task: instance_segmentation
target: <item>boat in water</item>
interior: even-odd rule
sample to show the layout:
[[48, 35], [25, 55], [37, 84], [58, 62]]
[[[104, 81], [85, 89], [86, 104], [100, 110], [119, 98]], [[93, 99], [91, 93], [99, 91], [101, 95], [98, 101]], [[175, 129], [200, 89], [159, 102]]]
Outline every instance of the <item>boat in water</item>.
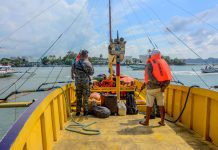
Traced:
[[[125, 41], [117, 33], [117, 38], [112, 39], [111, 28], [111, 5], [109, 0], [109, 10], [110, 34], [108, 50], [109, 68], [109, 74], [107, 77], [105, 72], [96, 77], [96, 82], [91, 87], [91, 93], [111, 94], [116, 97], [119, 102], [122, 101], [125, 103], [128, 95], [132, 95], [136, 103], [139, 114], [120, 116], [116, 114], [104, 119], [95, 117], [91, 115], [87, 117], [83, 116], [75, 117], [76, 89], [74, 83], [68, 83], [62, 86], [52, 86], [44, 96], [31, 104], [12, 126], [0, 142], [0, 149], [5, 150], [48, 150], [52, 149], [57, 150], [80, 149], [83, 150], [94, 149], [106, 149], [110, 150], [119, 149], [146, 149], [150, 150], [157, 149], [177, 150], [206, 149], [217, 149], [218, 143], [218, 92], [196, 86], [188, 86], [171, 84], [165, 91], [165, 106], [167, 117], [168, 118], [165, 126], [159, 126], [156, 119], [150, 121], [150, 126], [147, 127], [139, 125], [139, 121], [143, 119], [146, 109], [146, 89], [140, 91], [143, 82], [137, 79], [126, 76], [122, 76], [120, 70], [120, 64], [125, 53]], [[113, 67], [114, 63], [116, 66], [116, 75], [114, 74]], [[39, 89], [43, 90], [40, 85]], [[28, 91], [33, 92], [33, 90]]]
[[15, 72], [15, 70], [11, 68], [13, 67], [9, 66], [4, 66], [0, 65], [0, 78], [8, 77], [12, 76]]
[[218, 68], [217, 68], [214, 66], [204, 66], [206, 67], [201, 69], [202, 73], [218, 73]]
[[145, 66], [145, 64], [139, 64], [135, 65], [127, 65], [133, 70], [144, 70]]

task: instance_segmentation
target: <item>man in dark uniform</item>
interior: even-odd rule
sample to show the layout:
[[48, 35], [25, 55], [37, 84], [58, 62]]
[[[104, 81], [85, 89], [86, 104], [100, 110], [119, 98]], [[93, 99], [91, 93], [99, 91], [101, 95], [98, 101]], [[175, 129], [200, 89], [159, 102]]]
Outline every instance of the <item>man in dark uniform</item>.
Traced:
[[88, 115], [88, 99], [90, 95], [90, 87], [91, 81], [90, 76], [94, 74], [94, 70], [91, 63], [89, 62], [88, 57], [88, 51], [84, 49], [80, 51], [80, 59], [77, 61], [72, 65], [71, 73], [72, 79], [75, 79], [76, 93], [77, 103], [76, 112], [76, 116], [79, 116], [81, 111], [81, 107], [83, 106], [84, 110], [84, 116]]

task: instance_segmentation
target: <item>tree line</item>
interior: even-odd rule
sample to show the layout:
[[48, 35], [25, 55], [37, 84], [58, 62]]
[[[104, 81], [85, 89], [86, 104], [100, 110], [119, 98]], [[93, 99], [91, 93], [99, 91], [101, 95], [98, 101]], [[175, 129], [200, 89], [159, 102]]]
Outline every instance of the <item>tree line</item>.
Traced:
[[22, 67], [27, 66], [29, 62], [26, 60], [20, 57], [15, 58], [11, 59], [13, 58], [4, 58], [0, 59], [0, 64], [3, 65], [10, 65], [14, 67]]
[[162, 56], [164, 60], [165, 59], [169, 65], [185, 65], [186, 64], [184, 59], [180, 59], [176, 58], [173, 59], [168, 56]]
[[[70, 51], [64, 56], [62, 58], [61, 56], [57, 57], [58, 56], [52, 55], [46, 56], [41, 59], [41, 62], [36, 63], [32, 62], [27, 62], [29, 61], [20, 57], [14, 58], [4, 58], [0, 59], [0, 64], [5, 65], [10, 65], [16, 67], [21, 67], [37, 65], [43, 66], [60, 65], [72, 65], [72, 64], [75, 59], [77, 55], [77, 53]], [[103, 58], [102, 54], [101, 53], [99, 57], [89, 57], [89, 61], [94, 65], [106, 65], [107, 63], [107, 58]], [[176, 58], [172, 59], [168, 56], [163, 56], [163, 57], [167, 62], [168, 64], [173, 65], [185, 65], [185, 60], [180, 59]], [[134, 58], [133, 58], [131, 63], [136, 64], [141, 62], [140, 59]], [[130, 64], [128, 63], [126, 62], [126, 64]]]

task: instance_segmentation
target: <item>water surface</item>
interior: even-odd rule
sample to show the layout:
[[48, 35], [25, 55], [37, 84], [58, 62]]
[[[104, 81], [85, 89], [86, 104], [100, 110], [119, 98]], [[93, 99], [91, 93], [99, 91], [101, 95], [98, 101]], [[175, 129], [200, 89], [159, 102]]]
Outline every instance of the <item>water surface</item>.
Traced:
[[[207, 88], [207, 86], [211, 86], [218, 85], [218, 73], [208, 74], [202, 74], [200, 70], [202, 66], [194, 65], [188, 65], [186, 66], [171, 66], [172, 73], [175, 80], [178, 80], [189, 86], [194, 85], [198, 85], [204, 88]], [[19, 90], [35, 89], [47, 80], [48, 78], [47, 82], [54, 82], [56, 79], [58, 74], [61, 73], [57, 81], [70, 81], [71, 79], [70, 71], [71, 67], [55, 67], [54, 69], [51, 67], [41, 67], [37, 69], [36, 74], [29, 79]], [[0, 108], [0, 139], [7, 131], [20, 115], [24, 112], [26, 108]], [[21, 76], [21, 73], [17, 73], [11, 77], [7, 78], [0, 78], [0, 93], [4, 91], [7, 88]], [[125, 66], [121, 66], [121, 73], [143, 80], [143, 70], [134, 71], [129, 67]], [[41, 92], [39, 93], [34, 93], [26, 95], [22, 97], [18, 96], [12, 101], [30, 101], [38, 98], [44, 94], [48, 94]], [[11, 92], [17, 90], [24, 81], [28, 78], [30, 74], [26, 74], [24, 77], [6, 92], [0, 96], [2, 98], [9, 94]], [[95, 75], [102, 73], [108, 74], [108, 66], [95, 66]], [[25, 72], [28, 68], [15, 68], [16, 71], [21, 72]], [[205, 81], [207, 85], [198, 77], [199, 76]], [[30, 72], [36, 69], [35, 68], [31, 68]], [[54, 70], [51, 72], [52, 68]], [[60, 73], [61, 69], [63, 71]], [[194, 73], [193, 68], [195, 71]]]

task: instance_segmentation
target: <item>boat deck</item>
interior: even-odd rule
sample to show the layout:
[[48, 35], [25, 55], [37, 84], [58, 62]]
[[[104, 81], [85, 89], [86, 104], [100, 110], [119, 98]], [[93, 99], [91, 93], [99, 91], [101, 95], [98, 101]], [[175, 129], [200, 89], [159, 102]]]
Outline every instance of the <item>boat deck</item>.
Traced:
[[218, 149], [217, 147], [207, 142], [202, 141], [200, 137], [189, 130], [177, 125], [172, 124], [167, 122], [165, 126], [159, 126], [158, 123], [159, 119], [150, 120], [150, 126], [147, 127], [139, 125], [138, 123], [143, 117], [142, 113], [137, 115], [117, 116], [110, 116], [109, 118], [103, 119], [95, 118], [91, 116], [86, 117], [78, 117], [74, 119], [83, 123], [89, 123], [94, 121], [98, 123], [91, 126], [94, 129], [100, 129], [101, 133], [100, 135], [84, 135], [64, 130], [65, 131], [61, 132], [60, 139], [54, 143], [53, 148], [55, 150], [71, 150], [69, 149], [88, 150], [112, 150], [121, 149], [126, 150], [130, 149], [141, 150], [155, 150], [159, 149], [164, 150], [187, 150], [191, 149], [202, 150], [213, 150]]

